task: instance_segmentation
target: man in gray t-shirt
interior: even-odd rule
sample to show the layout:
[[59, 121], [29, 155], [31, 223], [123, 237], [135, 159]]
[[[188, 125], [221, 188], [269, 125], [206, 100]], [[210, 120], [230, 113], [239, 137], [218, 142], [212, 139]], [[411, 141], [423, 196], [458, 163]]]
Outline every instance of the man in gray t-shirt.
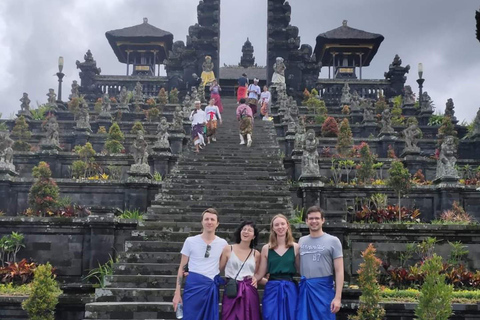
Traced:
[[[325, 218], [323, 213], [319, 207], [314, 206], [308, 209], [305, 217], [307, 226], [309, 227], [310, 234], [300, 238], [299, 242], [300, 264], [300, 271], [302, 278], [300, 285], [299, 301], [298, 305], [297, 320], [323, 319], [335, 319], [335, 314], [339, 311], [341, 304], [341, 296], [343, 285], [344, 277], [343, 254], [341, 242], [338, 238], [324, 232], [322, 228], [325, 222]], [[334, 289], [333, 277], [335, 277], [335, 287]], [[311, 301], [316, 301], [312, 305]]]

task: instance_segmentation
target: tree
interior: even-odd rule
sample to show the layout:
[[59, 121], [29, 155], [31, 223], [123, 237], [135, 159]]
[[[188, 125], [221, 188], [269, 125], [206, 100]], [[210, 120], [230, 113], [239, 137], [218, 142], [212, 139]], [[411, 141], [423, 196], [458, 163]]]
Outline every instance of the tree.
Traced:
[[59, 188], [56, 183], [51, 177], [52, 173], [48, 164], [42, 161], [39, 165], [34, 167], [32, 171], [32, 175], [36, 179], [30, 190], [28, 197], [28, 201], [31, 209], [38, 214], [45, 215], [48, 211], [52, 211], [58, 202], [59, 196]]
[[458, 133], [455, 129], [454, 125], [452, 122], [450, 117], [447, 116], [443, 118], [442, 123], [438, 130], [438, 138], [437, 143], [439, 147], [443, 143], [443, 139], [447, 136], [453, 136], [455, 144], [458, 145], [459, 140], [458, 139], [457, 135], [459, 134]]
[[406, 169], [401, 161], [396, 160], [391, 163], [391, 167], [388, 171], [389, 173], [389, 177], [387, 181], [387, 185], [393, 188], [398, 197], [398, 205], [399, 221], [401, 221], [401, 196], [407, 194], [411, 187], [411, 183], [410, 179], [411, 177], [410, 173], [407, 168]]
[[166, 91], [165, 88], [162, 87], [159, 91], [158, 95], [158, 99], [159, 103], [161, 106], [165, 106], [168, 102], [168, 96]]
[[445, 281], [445, 274], [441, 274], [443, 267], [442, 258], [436, 254], [433, 254], [433, 256], [425, 261], [420, 270], [425, 274], [425, 279], [420, 292], [419, 302], [415, 310], [415, 315], [421, 320], [447, 320], [452, 314], [452, 307], [453, 285], [447, 285]]
[[337, 121], [332, 117], [328, 117], [323, 124], [321, 128], [322, 135], [325, 137], [337, 137], [339, 132]]
[[86, 178], [88, 174], [88, 171], [91, 167], [94, 160], [96, 153], [92, 146], [90, 142], [86, 142], [85, 146], [75, 146], [74, 151], [76, 154], [80, 156], [81, 160], [77, 160], [72, 163], [72, 172], [74, 177], [79, 178], [82, 176]]
[[49, 262], [48, 264], [38, 266], [35, 271], [34, 275], [34, 279], [31, 285], [32, 287], [32, 291], [30, 295], [22, 304], [22, 308], [27, 311], [30, 320], [55, 320], [55, 308], [58, 303], [58, 298], [62, 293], [62, 291], [52, 272], [52, 267]]
[[107, 140], [105, 144], [105, 150], [110, 154], [116, 153], [120, 153], [124, 148], [125, 147], [121, 144], [124, 140], [124, 135], [121, 130], [117, 122], [114, 122], [110, 128], [109, 131]]
[[364, 183], [369, 183], [372, 178], [374, 177], [375, 171], [373, 167], [375, 160], [375, 156], [371, 152], [368, 144], [363, 142], [360, 152], [360, 164], [357, 170], [357, 175], [360, 181]]
[[170, 103], [174, 104], [178, 104], [179, 103], [179, 99], [178, 95], [179, 93], [177, 88], [173, 88], [169, 93], [169, 97]]
[[344, 118], [341, 123], [340, 125], [337, 142], [336, 149], [337, 149], [337, 153], [342, 156], [347, 154], [353, 145], [353, 143], [352, 132], [349, 123], [348, 118]]
[[31, 147], [29, 143], [24, 140], [30, 139], [32, 134], [29, 129], [29, 126], [24, 116], [21, 116], [16, 119], [15, 124], [10, 135], [17, 140], [13, 143], [13, 150], [20, 151], [30, 151]]
[[364, 262], [360, 264], [360, 270], [358, 271], [359, 277], [359, 284], [363, 294], [360, 297], [360, 303], [356, 316], [350, 316], [349, 319], [354, 320], [382, 320], [385, 315], [385, 309], [379, 304], [380, 298], [380, 288], [377, 277], [379, 273], [378, 269], [382, 262], [375, 256], [376, 250], [372, 243], [362, 253], [362, 255]]
[[132, 127], [131, 131], [130, 131], [131, 133], [136, 135], [138, 131], [142, 131], [145, 132], [144, 128], [141, 122], [140, 121], [136, 121]]

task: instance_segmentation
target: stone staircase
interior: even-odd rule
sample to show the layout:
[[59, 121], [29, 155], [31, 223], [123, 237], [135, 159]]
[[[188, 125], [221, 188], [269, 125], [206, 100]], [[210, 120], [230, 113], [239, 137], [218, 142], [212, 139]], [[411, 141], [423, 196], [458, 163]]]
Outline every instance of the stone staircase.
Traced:
[[120, 253], [114, 268], [114, 274], [109, 276], [106, 288], [96, 290], [95, 303], [87, 304], [85, 319], [175, 319], [171, 302], [173, 298], [176, 276], [182, 244], [186, 237], [201, 233], [200, 214], [208, 207], [215, 207], [220, 213], [220, 223], [217, 234], [231, 242], [233, 238], [233, 233], [240, 221], [247, 219], [255, 221], [261, 233], [260, 243], [266, 243], [268, 236], [270, 219], [274, 214], [281, 213], [289, 215], [293, 212], [285, 171], [283, 167], [277, 142], [273, 123], [255, 119], [252, 147], [239, 146], [238, 126], [235, 116], [236, 100], [224, 99], [224, 123], [219, 129], [217, 141], [205, 147], [199, 154], [195, 154], [191, 145], [180, 157], [178, 163], [164, 183], [163, 187], [136, 230], [132, 232], [132, 238], [125, 243], [125, 252]]

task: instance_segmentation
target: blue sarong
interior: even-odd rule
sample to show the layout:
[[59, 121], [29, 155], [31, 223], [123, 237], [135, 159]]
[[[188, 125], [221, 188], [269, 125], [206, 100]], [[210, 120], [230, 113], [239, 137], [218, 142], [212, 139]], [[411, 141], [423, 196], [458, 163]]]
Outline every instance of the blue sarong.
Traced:
[[183, 296], [184, 315], [183, 320], [219, 320], [219, 285], [223, 284], [223, 280], [218, 274], [213, 280], [198, 273], [190, 272], [186, 279]]
[[335, 296], [335, 292], [333, 282], [333, 276], [326, 276], [328, 277], [323, 277], [307, 279], [302, 276], [299, 286], [299, 294], [297, 314], [297, 320], [335, 320], [336, 318], [335, 314], [331, 312], [331, 303]]
[[298, 293], [298, 289], [295, 282], [284, 280], [272, 280], [267, 282], [264, 292], [262, 303], [262, 308], [263, 320], [296, 320], [296, 308]]

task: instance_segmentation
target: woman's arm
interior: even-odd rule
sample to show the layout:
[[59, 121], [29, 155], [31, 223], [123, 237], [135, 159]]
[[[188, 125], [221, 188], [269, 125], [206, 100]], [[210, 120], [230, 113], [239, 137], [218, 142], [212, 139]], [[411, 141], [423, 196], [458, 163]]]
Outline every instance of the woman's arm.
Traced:
[[295, 261], [295, 266], [298, 274], [299, 272], [300, 274], [300, 260], [299, 249], [299, 245], [298, 243], [294, 243]]
[[264, 245], [261, 252], [260, 263], [258, 268], [254, 276], [257, 280], [259, 282], [260, 282], [267, 272], [268, 250], [268, 244]]
[[231, 250], [232, 250], [230, 245], [228, 245], [224, 247], [224, 248], [221, 255], [219, 265], [220, 272], [223, 272], [230, 256], [230, 254]]

